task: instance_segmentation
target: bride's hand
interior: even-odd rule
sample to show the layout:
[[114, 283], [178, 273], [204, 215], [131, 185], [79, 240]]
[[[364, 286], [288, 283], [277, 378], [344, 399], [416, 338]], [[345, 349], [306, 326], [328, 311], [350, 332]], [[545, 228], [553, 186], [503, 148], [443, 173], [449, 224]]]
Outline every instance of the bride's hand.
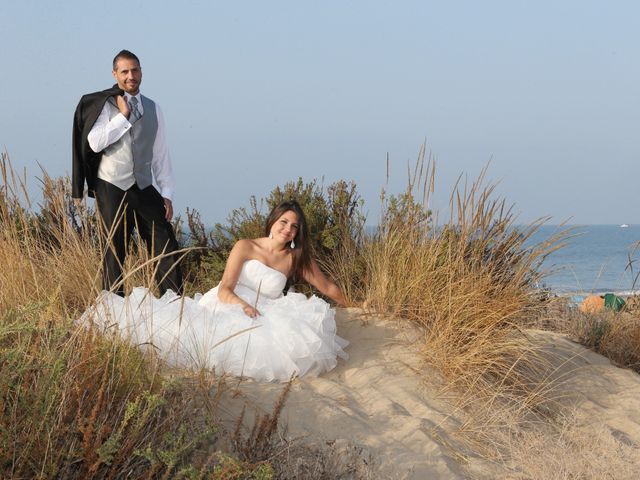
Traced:
[[259, 311], [253, 307], [249, 305], [245, 305], [244, 307], [243, 305], [243, 310], [246, 315], [252, 318], [254, 318], [260, 315], [261, 315]]

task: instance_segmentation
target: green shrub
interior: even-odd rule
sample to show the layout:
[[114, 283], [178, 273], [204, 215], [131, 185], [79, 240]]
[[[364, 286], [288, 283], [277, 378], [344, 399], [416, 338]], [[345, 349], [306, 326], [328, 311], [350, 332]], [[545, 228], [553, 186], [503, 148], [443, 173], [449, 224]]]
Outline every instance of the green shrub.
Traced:
[[356, 268], [335, 268], [338, 259], [351, 258], [356, 262], [363, 241], [364, 217], [361, 210], [362, 202], [353, 182], [337, 181], [325, 189], [315, 180], [306, 183], [300, 178], [294, 182], [288, 182], [282, 187], [277, 187], [264, 199], [259, 202], [254, 196], [249, 199], [249, 206], [232, 210], [225, 224], [216, 224], [212, 232], [207, 232], [198, 212], [193, 210], [187, 212], [187, 222], [189, 229], [189, 240], [186, 246], [195, 247], [185, 260], [185, 269], [190, 291], [204, 291], [216, 286], [222, 275], [227, 257], [236, 241], [243, 238], [256, 238], [264, 236], [264, 225], [269, 211], [283, 200], [294, 199], [300, 203], [308, 223], [310, 242], [314, 257], [322, 268], [336, 281], [344, 286], [347, 292], [354, 291], [353, 282], [362, 281], [361, 271]]

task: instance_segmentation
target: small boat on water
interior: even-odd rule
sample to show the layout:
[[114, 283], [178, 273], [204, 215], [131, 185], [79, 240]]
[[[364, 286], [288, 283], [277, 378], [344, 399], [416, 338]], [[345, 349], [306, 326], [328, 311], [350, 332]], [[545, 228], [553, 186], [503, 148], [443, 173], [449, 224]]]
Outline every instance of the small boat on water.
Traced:
[[629, 224], [624, 223], [626, 224], [622, 224], [621, 223], [620, 228], [629, 228]]

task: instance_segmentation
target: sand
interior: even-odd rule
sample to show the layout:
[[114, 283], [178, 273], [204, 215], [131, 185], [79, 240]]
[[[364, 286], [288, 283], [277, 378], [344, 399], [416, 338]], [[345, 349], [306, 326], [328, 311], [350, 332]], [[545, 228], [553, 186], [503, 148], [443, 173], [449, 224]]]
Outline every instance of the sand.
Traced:
[[[566, 478], [578, 474], [583, 478], [613, 478], [633, 478], [633, 472], [640, 470], [640, 376], [630, 370], [618, 368], [602, 357], [558, 334], [538, 331], [529, 332], [531, 339], [544, 347], [556, 364], [557, 387], [555, 391], [569, 414], [562, 429], [552, 428], [523, 432], [505, 459], [498, 461], [472, 449], [461, 439], [456, 427], [465, 421], [465, 413], [455, 410], [449, 401], [439, 396], [438, 375], [422, 364], [405, 330], [398, 329], [393, 321], [365, 316], [358, 309], [340, 309], [337, 315], [338, 333], [352, 343], [347, 349], [351, 359], [339, 363], [337, 368], [317, 378], [295, 379], [281, 416], [281, 425], [286, 426], [285, 436], [297, 443], [332, 448], [337, 459], [343, 453], [346, 461], [353, 461], [354, 451], [362, 468], [359, 475], [371, 478], [408, 479], [455, 478]], [[245, 400], [248, 414], [247, 427], [252, 423], [252, 414], [270, 412], [283, 387], [278, 384], [266, 384], [231, 379], [221, 405], [231, 430]]]

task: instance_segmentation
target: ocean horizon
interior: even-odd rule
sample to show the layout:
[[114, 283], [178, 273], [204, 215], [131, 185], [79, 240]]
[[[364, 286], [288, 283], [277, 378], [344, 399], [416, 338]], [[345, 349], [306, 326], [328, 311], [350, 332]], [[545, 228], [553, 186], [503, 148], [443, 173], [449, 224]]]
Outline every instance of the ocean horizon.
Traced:
[[640, 225], [626, 224], [597, 224], [591, 225], [574, 224], [570, 225], [543, 225], [530, 239], [530, 244], [543, 241], [561, 230], [569, 229], [571, 233], [565, 242], [565, 246], [549, 255], [543, 263], [543, 269], [549, 271], [541, 286], [560, 294], [582, 293], [587, 294], [597, 294], [610, 292], [625, 295], [636, 293], [640, 287], [637, 276], [640, 272], [638, 245], [640, 238]]
[[[546, 274], [539, 286], [560, 295], [598, 294], [611, 292], [621, 295], [640, 293], [640, 281], [637, 277], [640, 273], [640, 224], [624, 224], [624, 227], [618, 224], [544, 224], [530, 238], [526, 245], [531, 245], [543, 242], [560, 231], [569, 230], [570, 234], [565, 241], [565, 246], [552, 253], [543, 261], [542, 268]], [[377, 226], [367, 225], [365, 230], [368, 235], [375, 232]], [[516, 225], [525, 229], [528, 225]]]

